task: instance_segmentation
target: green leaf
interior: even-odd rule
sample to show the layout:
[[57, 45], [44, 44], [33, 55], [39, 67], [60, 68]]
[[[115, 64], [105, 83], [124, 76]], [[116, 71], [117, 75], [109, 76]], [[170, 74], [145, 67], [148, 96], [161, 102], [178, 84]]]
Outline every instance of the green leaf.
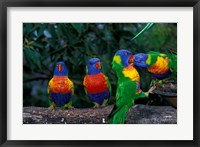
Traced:
[[38, 37], [37, 35], [38, 39], [42, 34], [43, 36], [44, 31], [46, 28], [46, 24], [41, 24], [40, 28], [39, 26]]
[[71, 25], [69, 26], [70, 25], [65, 25], [63, 24], [61, 28], [63, 32], [63, 34], [66, 39], [67, 44], [72, 45], [74, 45], [80, 42], [80, 40], [78, 36], [72, 31], [72, 29]]
[[57, 34], [59, 40], [61, 37], [62, 32], [61, 27], [61, 25], [59, 23], [57, 27], [58, 27], [57, 30]]
[[41, 67], [39, 55], [40, 54], [36, 53], [38, 52], [32, 49], [24, 49], [24, 55], [27, 62], [30, 68], [33, 70], [35, 67], [41, 69]]
[[73, 23], [71, 24], [75, 30], [79, 33], [80, 36], [82, 32], [82, 27], [81, 23]]
[[36, 30], [40, 25], [41, 24], [35, 23], [36, 24], [27, 23], [25, 26], [26, 31], [26, 35], [28, 35]]
[[131, 39], [132, 40], [136, 39], [137, 37], [141, 35], [144, 31], [150, 28], [154, 23], [148, 23], [140, 32]]
[[55, 27], [53, 23], [52, 25], [50, 25], [48, 29], [50, 33], [52, 36], [52, 38], [56, 38], [57, 36], [55, 29]]
[[34, 42], [33, 41], [32, 45], [40, 49], [44, 49], [44, 48], [41, 44]]

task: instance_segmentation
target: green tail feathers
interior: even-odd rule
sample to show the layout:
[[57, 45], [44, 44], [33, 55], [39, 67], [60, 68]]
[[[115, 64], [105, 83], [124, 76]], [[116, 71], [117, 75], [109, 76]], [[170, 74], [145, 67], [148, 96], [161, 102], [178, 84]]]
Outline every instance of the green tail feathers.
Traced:
[[112, 108], [116, 110], [112, 110], [114, 111], [110, 114], [109, 119], [109, 123], [112, 124], [124, 124], [126, 119], [127, 111], [128, 113], [129, 107], [127, 105], [123, 105], [125, 106], [117, 107]]

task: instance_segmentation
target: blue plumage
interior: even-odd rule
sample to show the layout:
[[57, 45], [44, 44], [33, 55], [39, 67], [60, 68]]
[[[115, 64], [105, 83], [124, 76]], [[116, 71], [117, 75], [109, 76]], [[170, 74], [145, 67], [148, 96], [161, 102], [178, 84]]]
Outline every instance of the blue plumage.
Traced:
[[127, 57], [128, 54], [129, 56], [130, 57], [132, 54], [129, 50], [123, 49], [120, 50], [118, 50], [115, 55], [120, 55], [122, 61], [121, 61], [124, 66], [124, 67], [129, 66], [129, 60], [128, 62], [129, 58], [125, 58]]
[[171, 71], [169, 71], [163, 74], [153, 74], [153, 78], [154, 77], [158, 79], [161, 80], [168, 77], [171, 73]]
[[88, 96], [91, 101], [96, 102], [101, 105], [102, 105], [104, 100], [109, 98], [110, 97], [110, 93], [108, 89], [107, 91], [99, 93], [93, 94], [88, 94]]
[[135, 55], [134, 56], [134, 65], [145, 68], [148, 68], [150, 65], [147, 64], [146, 61], [148, 57], [148, 55], [143, 53], [139, 53]]
[[96, 67], [95, 63], [100, 62], [100, 59], [98, 58], [92, 58], [87, 62], [88, 74], [88, 75], [92, 75], [97, 74], [101, 72], [101, 69]]
[[56, 68], [54, 70], [54, 76], [67, 76], [68, 75], [68, 71], [66, 66], [64, 62], [61, 61], [56, 63]]
[[51, 92], [50, 95], [50, 96], [52, 99], [52, 100], [56, 105], [57, 106], [62, 106], [68, 103], [69, 102], [72, 95], [71, 93], [64, 93], [66, 94], [62, 93], [55, 93]]

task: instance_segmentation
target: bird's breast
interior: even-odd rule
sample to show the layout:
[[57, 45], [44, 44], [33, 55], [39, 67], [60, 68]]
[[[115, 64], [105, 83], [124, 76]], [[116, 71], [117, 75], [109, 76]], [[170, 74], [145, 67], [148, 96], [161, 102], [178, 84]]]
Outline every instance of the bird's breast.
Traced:
[[128, 78], [133, 81], [139, 81], [140, 79], [140, 78], [139, 74], [135, 68], [131, 66], [126, 66], [128, 67], [124, 68], [122, 72], [124, 76]]
[[102, 73], [98, 73], [100, 74], [90, 75], [86, 75], [84, 81], [84, 85], [88, 93], [100, 93], [106, 91], [104, 90], [108, 90], [108, 86], [105, 75]]
[[170, 69], [168, 65], [168, 58], [158, 57], [156, 63], [148, 68], [148, 71], [154, 74], [163, 74], [169, 71]]
[[67, 93], [72, 92], [72, 83], [67, 76], [54, 76], [51, 80], [49, 84], [50, 88], [49, 91], [55, 93]]

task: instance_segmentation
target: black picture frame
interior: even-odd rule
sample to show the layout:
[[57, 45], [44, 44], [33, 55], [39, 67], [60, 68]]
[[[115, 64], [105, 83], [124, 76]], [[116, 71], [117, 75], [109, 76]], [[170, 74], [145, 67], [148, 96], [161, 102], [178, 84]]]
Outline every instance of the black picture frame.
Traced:
[[[200, 51], [199, 53], [200, 45], [200, 8], [200, 4], [199, 0], [83, 0], [28, 0], [1, 0], [0, 5], [0, 20], [1, 24], [0, 31], [0, 145], [3, 146], [150, 146], [154, 147], [159, 146], [174, 146], [178, 147], [189, 146], [199, 146], [199, 120], [200, 116], [199, 109], [199, 84], [199, 73], [200, 57]], [[7, 16], [7, 8], [10, 7], [62, 7], [65, 6], [74, 7], [72, 6], [81, 7], [85, 6], [94, 7], [109, 7], [140, 7], [138, 6], [147, 7], [184, 7], [193, 7], [194, 17], [193, 15], [194, 21], [193, 23], [194, 27], [194, 37], [193, 41], [194, 45], [193, 54], [194, 59], [193, 72], [194, 90], [193, 101], [194, 99], [193, 106], [194, 106], [193, 111], [194, 124], [193, 125], [193, 135], [194, 137], [192, 141], [186, 141], [188, 140], [180, 141], [176, 140], [172, 141], [172, 140], [167, 141], [165, 140], [159, 141], [155, 140], [149, 141], [145, 140], [139, 141], [124, 141], [120, 140], [116, 141], [91, 140], [79, 141], [81, 140], [71, 141], [54, 141], [56, 140], [48, 141], [43, 141], [39, 140], [35, 141], [13, 140], [7, 140], [7, 77]]]

